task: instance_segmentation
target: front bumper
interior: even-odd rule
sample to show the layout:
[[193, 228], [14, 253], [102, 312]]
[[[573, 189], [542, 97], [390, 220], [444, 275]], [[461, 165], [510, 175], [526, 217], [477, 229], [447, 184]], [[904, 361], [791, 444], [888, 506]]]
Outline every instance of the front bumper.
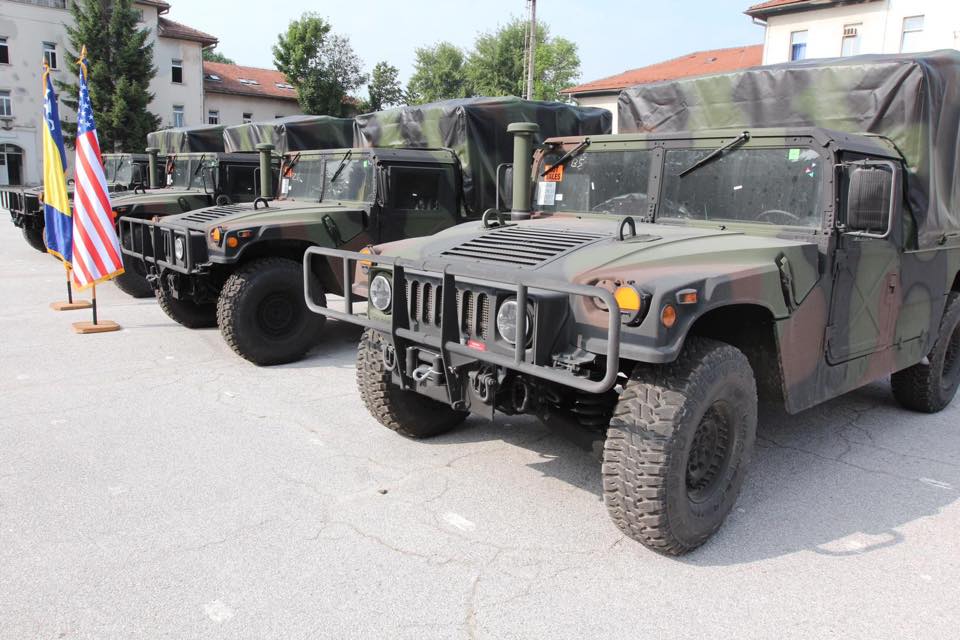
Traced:
[[[315, 256], [342, 260], [344, 291], [351, 293], [356, 264], [360, 262], [391, 267], [393, 280], [392, 313], [388, 321], [354, 313], [354, 295], [346, 293], [343, 311], [316, 304], [305, 276], [304, 291], [308, 308], [317, 314], [373, 329], [383, 334], [395, 352], [400, 383], [415, 379], [410, 367], [419, 360], [411, 355], [411, 349], [422, 347], [434, 350], [439, 356], [450, 383], [457, 365], [477, 361], [588, 393], [604, 393], [614, 386], [618, 377], [621, 321], [619, 307], [612, 293], [603, 288], [543, 278], [528, 272], [430, 260], [417, 261], [321, 247], [310, 247], [304, 255], [304, 274], [313, 273], [311, 262]], [[538, 296], [560, 295], [600, 299], [610, 311], [605, 334], [605, 365], [602, 379], [596, 380], [577, 373], [550, 353], [557, 334], [534, 330], [531, 342], [518, 340], [510, 355], [494, 350], [480, 350], [471, 345], [471, 332], [464, 330], [467, 311], [461, 303], [465, 293], [478, 287], [509, 293], [516, 297], [519, 310], [526, 308], [528, 300], [536, 304]], [[415, 309], [407, 303], [408, 286], [424, 280], [435, 281], [434, 292], [440, 292], [439, 300]]]
[[[153, 269], [159, 272], [167, 270], [186, 275], [193, 275], [205, 272], [209, 264], [204, 233], [187, 229], [164, 226], [159, 222], [127, 217], [123, 217], [119, 219], [121, 249], [124, 254], [141, 261], [148, 270]], [[176, 251], [179, 244], [181, 251]]]
[[44, 222], [42, 207], [37, 196], [22, 189], [1, 189], [0, 194], [0, 207], [8, 211], [15, 226], [23, 228], [29, 228], [42, 227]]

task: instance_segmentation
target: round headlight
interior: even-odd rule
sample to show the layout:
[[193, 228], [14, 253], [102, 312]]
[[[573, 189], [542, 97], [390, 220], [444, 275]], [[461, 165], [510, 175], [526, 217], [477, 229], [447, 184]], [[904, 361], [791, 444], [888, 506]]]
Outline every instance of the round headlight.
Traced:
[[174, 245], [175, 256], [177, 260], [182, 260], [184, 256], [184, 243], [182, 238], [176, 238]]
[[392, 299], [392, 286], [388, 278], [381, 274], [374, 277], [369, 286], [369, 300], [374, 307], [381, 312], [385, 312], [390, 308]]
[[[497, 314], [496, 321], [497, 330], [502, 338], [511, 344], [516, 344], [518, 336], [518, 305], [516, 299], [509, 299], [501, 304]], [[528, 312], [523, 314], [524, 318], [524, 340], [529, 334], [529, 328], [532, 323]]]

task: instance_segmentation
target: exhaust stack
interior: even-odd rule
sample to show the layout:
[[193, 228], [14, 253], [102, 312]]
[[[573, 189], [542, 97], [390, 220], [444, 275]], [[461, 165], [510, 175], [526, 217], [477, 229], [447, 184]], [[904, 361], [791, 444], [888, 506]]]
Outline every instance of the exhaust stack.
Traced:
[[275, 148], [274, 145], [267, 143], [260, 143], [255, 146], [260, 156], [260, 197], [268, 199], [273, 198], [272, 169], [272, 152]]
[[513, 192], [511, 214], [511, 220], [525, 220], [530, 218], [531, 212], [531, 191], [530, 168], [532, 164], [532, 156], [533, 136], [539, 132], [539, 127], [536, 123], [519, 122], [508, 125], [507, 132], [514, 134], [513, 179]]
[[156, 147], [150, 147], [145, 150], [149, 157], [148, 159], [149, 163], [149, 174], [148, 185], [150, 189], [155, 189], [159, 187], [157, 183], [158, 160], [158, 156], [160, 149]]

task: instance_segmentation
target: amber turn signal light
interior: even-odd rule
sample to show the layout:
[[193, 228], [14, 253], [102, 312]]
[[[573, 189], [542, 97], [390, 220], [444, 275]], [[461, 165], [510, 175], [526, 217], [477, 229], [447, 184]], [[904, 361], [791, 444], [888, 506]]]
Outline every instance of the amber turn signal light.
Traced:
[[661, 312], [661, 323], [668, 329], [673, 327], [677, 323], [678, 316], [676, 308], [672, 305], [669, 304], [664, 306]]
[[226, 245], [230, 248], [235, 248], [238, 246], [239, 242], [238, 238], [233, 236], [229, 236], [226, 241]]

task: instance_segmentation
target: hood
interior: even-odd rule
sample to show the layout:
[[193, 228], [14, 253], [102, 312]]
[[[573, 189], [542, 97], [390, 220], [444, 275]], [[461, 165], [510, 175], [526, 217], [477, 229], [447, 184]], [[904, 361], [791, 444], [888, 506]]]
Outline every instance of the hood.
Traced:
[[465, 223], [432, 236], [379, 245], [378, 249], [381, 254], [431, 261], [452, 261], [470, 263], [495, 271], [515, 269], [570, 282], [589, 284], [612, 281], [641, 283], [655, 280], [660, 285], [721, 278], [752, 277], [759, 273], [777, 272], [779, 259], [786, 257], [799, 297], [803, 297], [819, 277], [819, 253], [816, 243], [773, 236], [750, 235], [736, 231], [681, 225], [637, 223], [635, 236], [627, 228], [622, 242], [617, 236], [622, 218], [614, 216], [593, 216], [585, 218], [555, 216], [525, 221], [502, 228], [485, 229], [477, 222]]
[[110, 194], [111, 205], [115, 209], [122, 207], [127, 207], [137, 205], [146, 205], [163, 204], [176, 201], [178, 197], [202, 195], [204, 193], [196, 189], [188, 189], [168, 187], [159, 189], [147, 190], [145, 193], [141, 192], [134, 193], [130, 191]]
[[269, 206], [260, 205], [259, 209], [254, 209], [254, 203], [244, 203], [231, 205], [210, 207], [163, 219], [165, 224], [199, 230], [207, 230], [218, 226], [225, 230], [250, 228], [256, 226], [289, 226], [320, 222], [324, 216], [329, 215], [336, 217], [339, 213], [349, 215], [366, 210], [361, 203], [343, 203], [339, 202], [321, 203], [290, 200], [274, 200], [269, 202]]

